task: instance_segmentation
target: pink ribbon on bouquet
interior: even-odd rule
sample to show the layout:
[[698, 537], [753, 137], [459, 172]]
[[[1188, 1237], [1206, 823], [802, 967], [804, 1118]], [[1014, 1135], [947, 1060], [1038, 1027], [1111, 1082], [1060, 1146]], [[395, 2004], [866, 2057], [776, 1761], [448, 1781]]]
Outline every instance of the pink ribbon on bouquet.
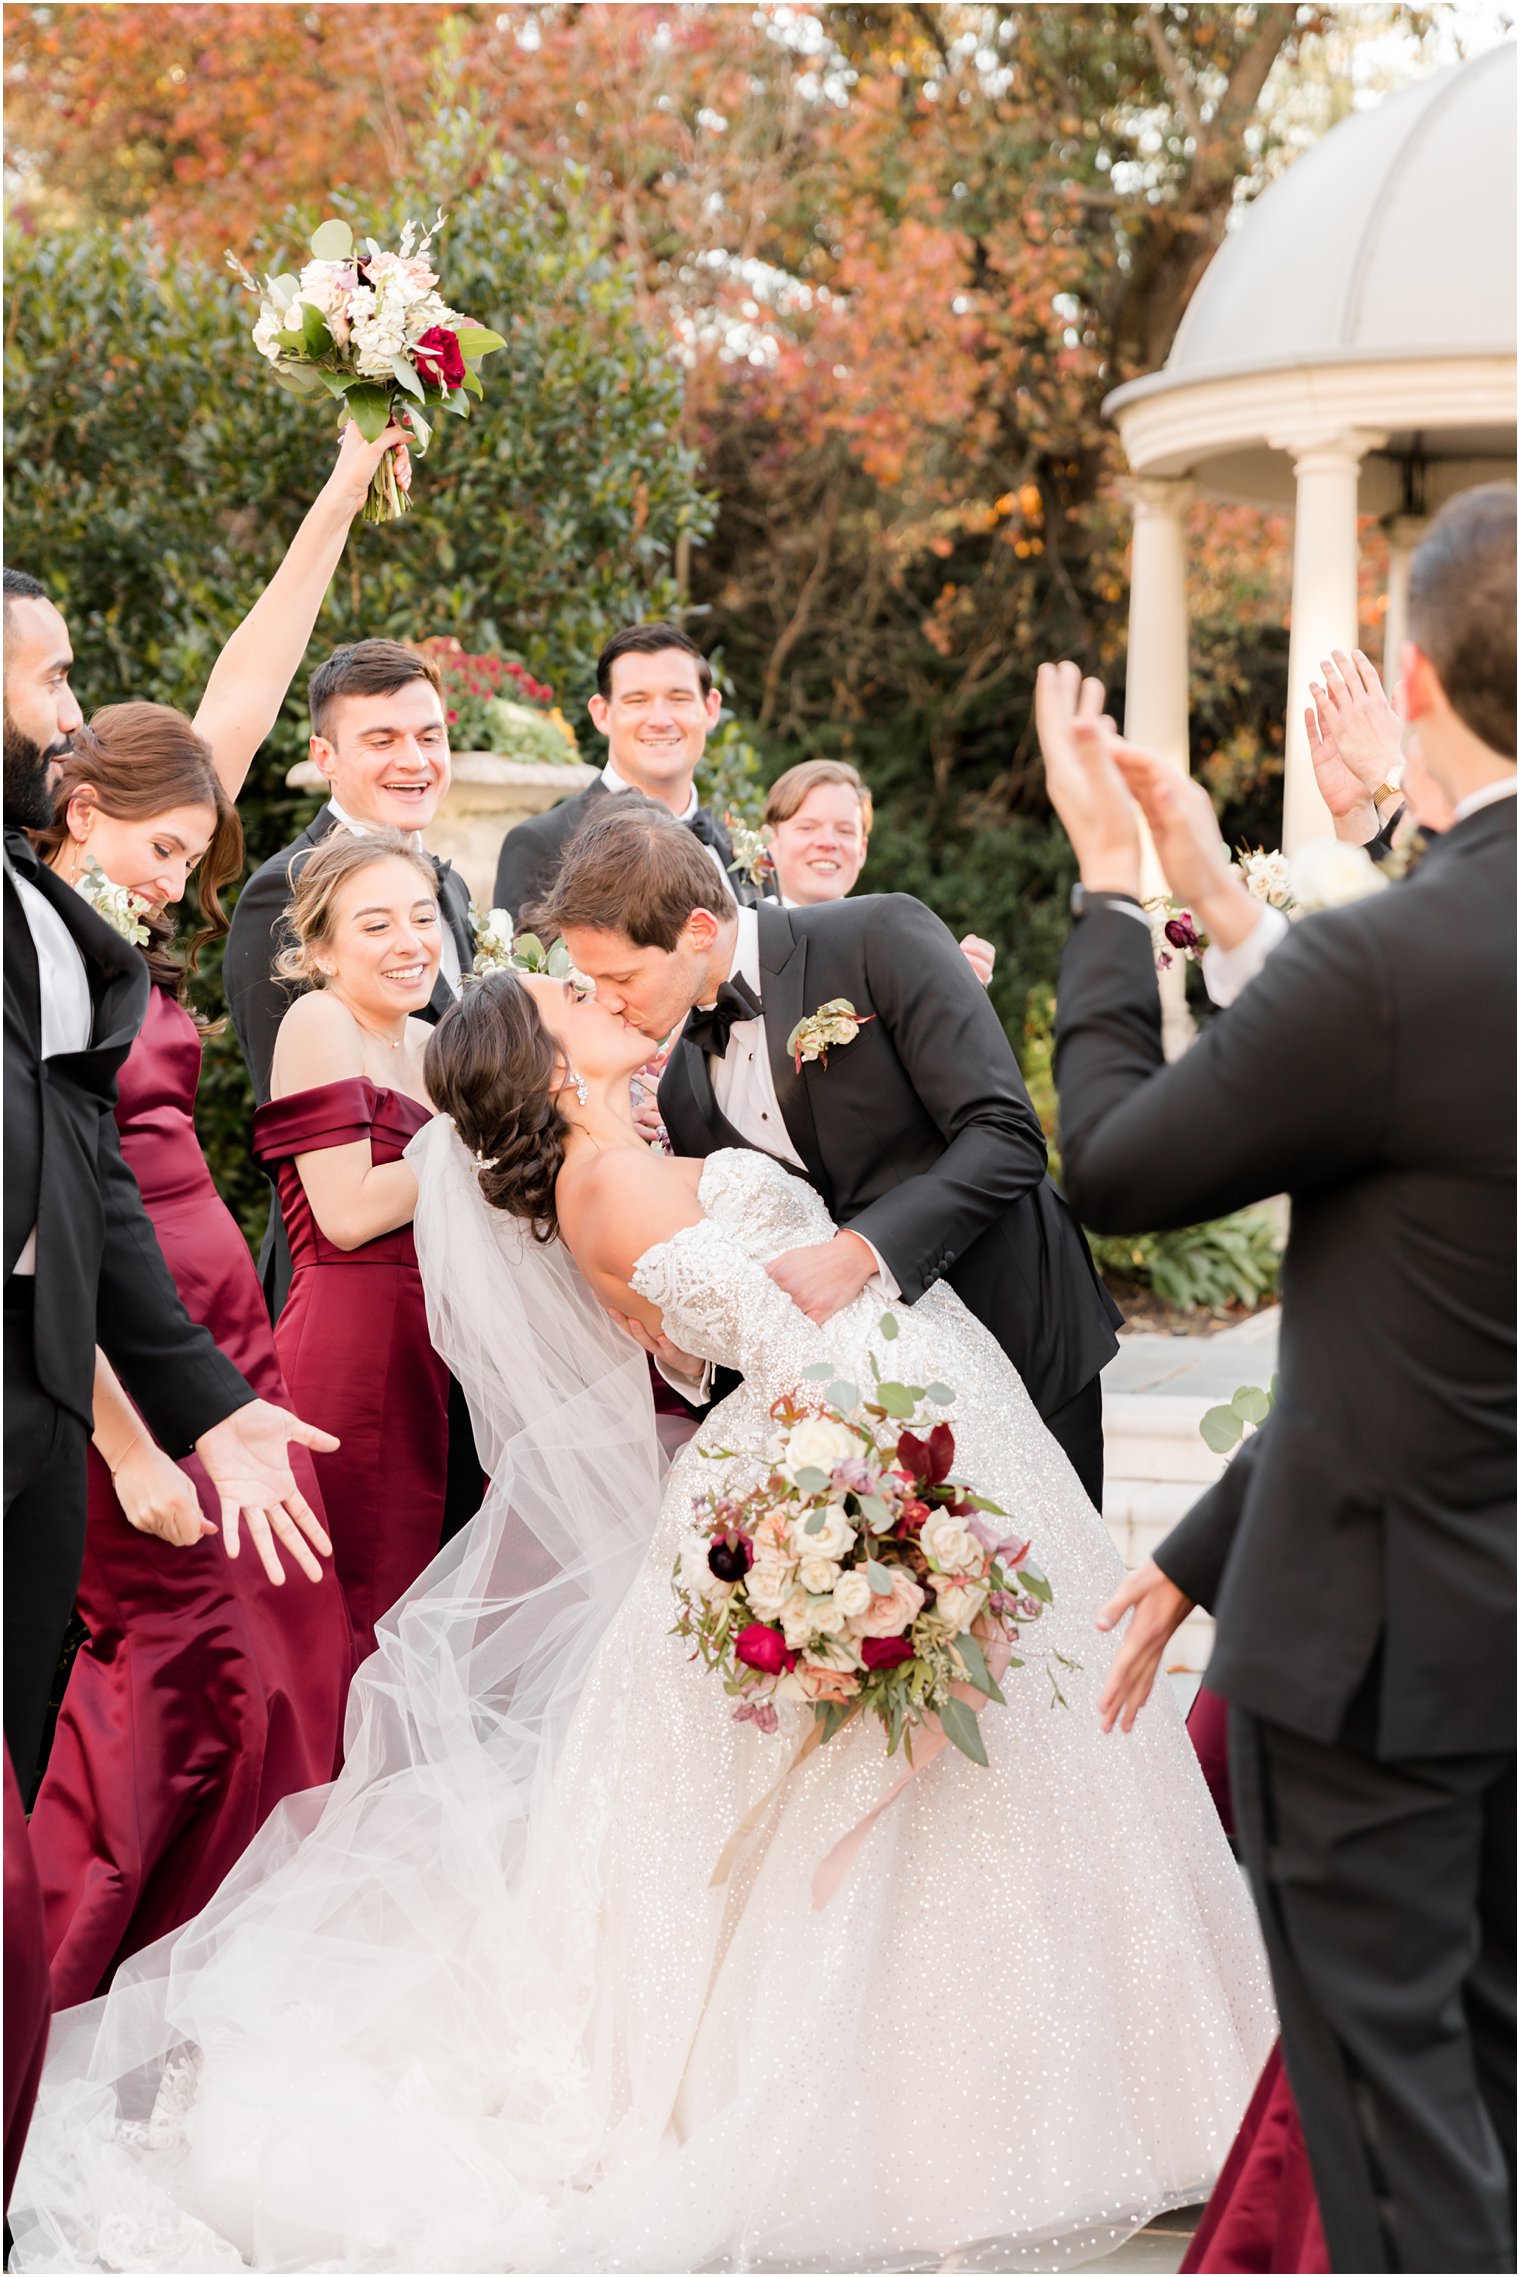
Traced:
[[[819, 1911], [826, 1907], [843, 1884], [871, 1828], [905, 1791], [910, 1782], [950, 1744], [937, 1717], [932, 1715], [924, 1723], [928, 1735], [907, 1768], [871, 1810], [834, 1845], [815, 1870], [812, 1885], [812, 1910]], [[785, 1768], [763, 1797], [749, 1810], [727, 1840], [710, 1879], [710, 1888], [724, 1885], [740, 1853], [793, 1773], [822, 1744], [823, 1726], [820, 1718], [811, 1725]], [[979, 1637], [993, 1682], [1000, 1683], [1011, 1659], [1011, 1646], [1001, 1627], [980, 1615], [972, 1630]], [[957, 1682], [951, 1685], [952, 1696], [965, 1703], [978, 1716], [988, 1704], [987, 1697], [968, 1683]]]
[[[815, 1870], [812, 1885], [812, 1909], [819, 1912], [827, 1906], [843, 1884], [873, 1826], [900, 1797], [912, 1780], [950, 1744], [936, 1715], [926, 1719], [928, 1733], [908, 1767], [871, 1810], [834, 1845]], [[1011, 1645], [1001, 1629], [989, 1621], [983, 1626], [980, 1616], [972, 1631], [980, 1636], [992, 1681], [999, 1684], [1011, 1658]], [[951, 1685], [952, 1696], [964, 1702], [978, 1716], [989, 1703], [987, 1697], [969, 1684], [958, 1682]]]

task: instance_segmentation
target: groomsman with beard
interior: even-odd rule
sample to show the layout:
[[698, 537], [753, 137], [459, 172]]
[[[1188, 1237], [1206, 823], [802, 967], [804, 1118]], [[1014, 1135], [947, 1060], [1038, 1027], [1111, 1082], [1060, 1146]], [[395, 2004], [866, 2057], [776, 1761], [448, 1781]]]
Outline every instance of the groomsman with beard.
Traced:
[[[312, 760], [331, 785], [329, 799], [303, 831], [256, 870], [239, 893], [225, 948], [223, 978], [232, 1019], [259, 1104], [268, 1101], [275, 1044], [281, 1021], [297, 990], [276, 976], [275, 960], [292, 939], [285, 914], [293, 886], [312, 850], [338, 829], [361, 835], [380, 826], [411, 833], [418, 849], [451, 781], [450, 753], [439, 674], [429, 659], [394, 641], [374, 639], [339, 647], [313, 674], [309, 686]], [[474, 957], [469, 889], [450, 864], [430, 856], [437, 879], [443, 939], [439, 975], [431, 1001], [419, 1016], [434, 1024], [457, 999]], [[443, 1541], [452, 1537], [479, 1509], [485, 1482], [462, 1389], [450, 1379], [449, 1448]], [[272, 1316], [277, 1317], [289, 1292], [292, 1264], [278, 1199], [273, 1198], [259, 1266]]]
[[34, 579], [5, 570], [4, 778], [5, 1342], [5, 1734], [21, 1789], [29, 1793], [44, 1732], [51, 1683], [79, 1578], [85, 1538], [86, 1451], [93, 1425], [94, 1348], [101, 1346], [165, 1452], [178, 1457], [194, 1448], [221, 1494], [231, 1541], [242, 1510], [266, 1564], [280, 1574], [270, 1530], [289, 1546], [303, 1533], [326, 1555], [330, 1546], [289, 1470], [288, 1441], [330, 1452], [338, 1441], [260, 1399], [185, 1310], [120, 1149], [114, 1114], [117, 1077], [149, 1004], [149, 973], [138, 952], [75, 891], [39, 861], [26, 832], [52, 820], [52, 767], [82, 719], [68, 680], [73, 656], [65, 621]]
[[[1106, 1609], [1105, 1626], [1131, 1613], [1104, 1695], [1104, 1718], [1131, 1726], [1175, 1629], [1195, 1601], [1217, 1615], [1209, 1684], [1229, 1701], [1234, 1810], [1272, 1964], [1287, 2072], [1301, 2114], [1333, 2267], [1339, 2270], [1514, 2270], [1515, 1962], [1514, 1541], [1516, 492], [1495, 485], [1463, 494], [1442, 509], [1414, 558], [1401, 672], [1409, 801], [1417, 820], [1442, 832], [1403, 883], [1296, 925], [1235, 1004], [1174, 1066], [1164, 1065], [1150, 937], [1139, 903], [1139, 836], [1126, 774], [1165, 821], [1159, 768], [1114, 739], [1096, 691], [1078, 714], [1075, 667], [1042, 668], [1040, 721], [1051, 795], [1080, 859], [1080, 907], [1061, 971], [1056, 1062], [1066, 1174], [1086, 1223], [1116, 1231], [1187, 1224], [1285, 1190], [1291, 1195], [1278, 1396], [1270, 1421]], [[1226, 950], [1263, 921], [1237, 889], [1217, 896]]]
[[[1001, 1024], [949, 930], [919, 902], [905, 895], [866, 897], [807, 908], [739, 907], [669, 811], [632, 797], [608, 802], [584, 823], [541, 910], [607, 1008], [653, 1039], [686, 1022], [659, 1088], [659, 1107], [675, 1153], [700, 1158], [727, 1146], [753, 1146], [789, 1164], [815, 1184], [841, 1229], [831, 1241], [777, 1258], [767, 1270], [814, 1320], [828, 1320], [876, 1277], [885, 1301], [911, 1304], [943, 1277], [999, 1340], [1095, 1505], [1102, 1506], [1102, 1423], [1099, 1372], [1115, 1351], [1118, 1315], [1102, 1288], [1076, 1221], [1046, 1174], [1046, 1143]], [[796, 1053], [790, 1041], [798, 1024], [847, 999], [852, 1033], [821, 1057]]]
[[757, 888], [732, 872], [733, 848], [722, 822], [698, 802], [694, 779], [710, 731], [717, 723], [722, 706], [706, 657], [678, 626], [655, 622], [626, 628], [610, 638], [597, 661], [597, 687], [588, 704], [591, 719], [608, 744], [608, 759], [600, 777], [586, 791], [514, 827], [504, 839], [497, 871], [494, 901], [519, 920], [550, 891], [566, 851], [584, 822], [600, 810], [608, 795], [632, 789], [664, 808], [700, 840], [733, 896], [745, 906], [761, 898]]

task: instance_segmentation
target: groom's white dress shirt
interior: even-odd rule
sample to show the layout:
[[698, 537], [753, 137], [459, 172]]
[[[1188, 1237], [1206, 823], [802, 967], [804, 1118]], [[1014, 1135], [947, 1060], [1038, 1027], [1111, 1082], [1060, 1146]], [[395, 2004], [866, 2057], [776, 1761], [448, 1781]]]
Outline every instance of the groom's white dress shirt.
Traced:
[[[38, 968], [42, 1059], [88, 1049], [93, 1021], [93, 1008], [83, 955], [58, 913], [35, 887], [12, 870], [10, 874], [33, 942]], [[36, 1275], [36, 1228], [32, 1227], [12, 1270], [18, 1276]]]
[[[775, 1090], [762, 1018], [734, 1022], [724, 1059], [709, 1059], [716, 1103], [730, 1124], [750, 1143], [805, 1172], [806, 1167], [789, 1137]], [[754, 907], [739, 907], [734, 951], [728, 979], [742, 978], [758, 997], [762, 997], [758, 921]], [[900, 1296], [899, 1286], [873, 1244], [867, 1243], [875, 1259], [883, 1296], [891, 1300]]]
[[[440, 969], [454, 996], [461, 994], [462, 968], [458, 947], [452, 930], [440, 907]], [[340, 825], [353, 835], [368, 836], [375, 826], [361, 821], [348, 814], [334, 797], [330, 796], [327, 803]], [[413, 850], [427, 857], [428, 852], [420, 832], [402, 833], [409, 838]]]

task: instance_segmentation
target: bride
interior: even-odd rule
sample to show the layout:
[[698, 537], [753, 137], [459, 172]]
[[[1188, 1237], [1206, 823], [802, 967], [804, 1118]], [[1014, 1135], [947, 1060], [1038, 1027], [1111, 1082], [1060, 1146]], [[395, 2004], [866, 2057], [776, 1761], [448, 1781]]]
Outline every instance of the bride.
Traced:
[[[468, 1393], [493, 1487], [480, 1514], [387, 1618], [350, 1699], [346, 1767], [334, 1786], [286, 1803], [201, 1917], [124, 1967], [107, 1999], [60, 2018], [12, 2209], [16, 2269], [345, 2270], [1058, 2269], [1100, 2257], [1158, 2212], [1206, 2195], [1273, 2036], [1269, 1995], [1250, 1908], [1172, 1702], [1158, 1697], [1131, 1738], [1104, 1737], [1094, 1709], [1109, 1649], [1092, 1626], [1121, 1569], [1101, 1523], [996, 1344], [942, 1283], [897, 1315], [888, 1373], [951, 1386], [960, 1468], [1029, 1534], [1055, 1594], [1037, 1638], [1079, 1664], [1056, 1703], [1035, 1651], [982, 1719], [988, 1768], [945, 1750], [879, 1819], [831, 1903], [813, 1911], [813, 1871], [898, 1776], [875, 1720], [859, 1717], [782, 1779], [801, 1732], [734, 1722], [722, 1689], [673, 1633], [672, 1572], [697, 1490], [761, 1477], [772, 1403], [823, 1358], [848, 1377], [889, 1355], [872, 1289], [820, 1329], [765, 1274], [765, 1260], [832, 1232], [821, 1198], [768, 1156], [730, 1150], [699, 1164], [649, 1154], [631, 1126], [628, 1083], [649, 1042], [565, 981], [498, 973], [469, 989], [429, 1042], [426, 1081], [441, 1114], [407, 1149], [420, 1178], [416, 1233], [435, 1339]], [[744, 1377], [660, 1483], [644, 1360], [603, 1306]], [[752, 1811], [731, 1872], [714, 1887], [719, 1853]]]

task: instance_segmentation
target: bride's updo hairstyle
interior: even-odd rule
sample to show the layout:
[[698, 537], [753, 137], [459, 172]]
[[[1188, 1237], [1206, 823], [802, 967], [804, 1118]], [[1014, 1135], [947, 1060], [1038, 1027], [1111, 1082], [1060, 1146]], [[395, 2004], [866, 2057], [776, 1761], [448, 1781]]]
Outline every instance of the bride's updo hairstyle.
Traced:
[[555, 1189], [569, 1128], [556, 1102], [555, 1091], [562, 1072], [559, 1052], [529, 992], [511, 972], [498, 970], [467, 983], [461, 999], [440, 1019], [425, 1048], [424, 1073], [427, 1090], [436, 1107], [451, 1118], [462, 1142], [475, 1158], [481, 1191], [488, 1204], [526, 1221], [540, 1243], [558, 1237]]

